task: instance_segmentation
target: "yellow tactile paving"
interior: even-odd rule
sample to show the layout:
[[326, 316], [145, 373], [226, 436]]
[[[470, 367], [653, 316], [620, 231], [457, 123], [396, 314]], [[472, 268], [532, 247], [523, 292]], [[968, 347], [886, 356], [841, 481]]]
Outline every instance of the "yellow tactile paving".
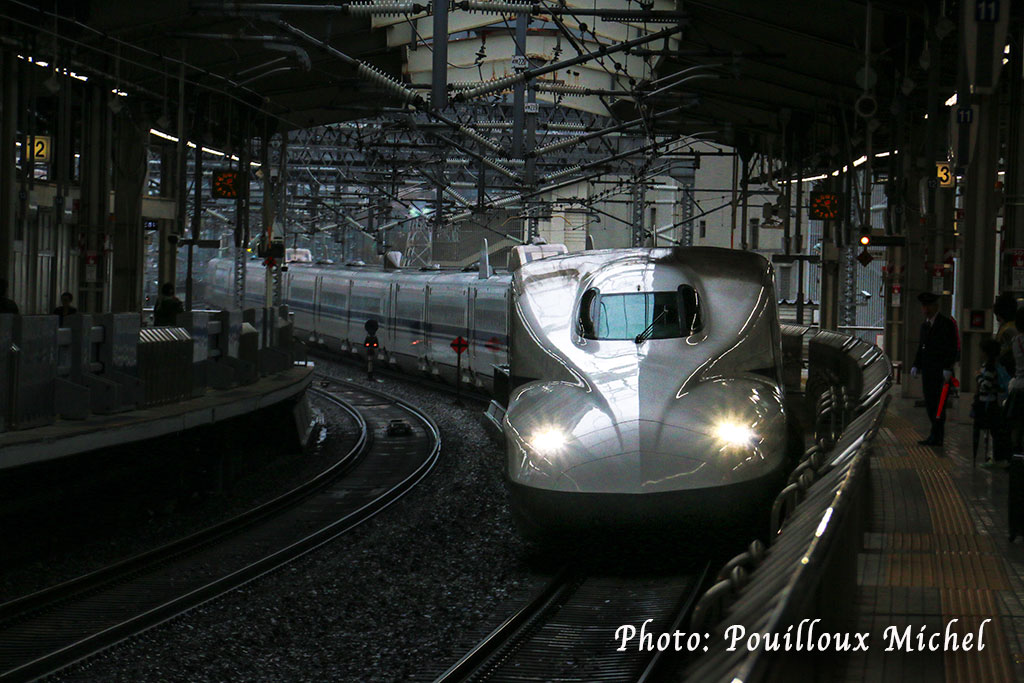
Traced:
[[936, 458], [932, 453], [924, 452], [924, 447], [915, 446], [906, 452], [892, 455], [877, 456], [873, 461], [873, 465], [886, 469], [904, 469], [925, 470], [929, 469], [948, 470], [953, 466], [952, 460]]
[[880, 548], [885, 551], [897, 553], [940, 552], [995, 552], [996, 548], [992, 540], [989, 536], [972, 533], [962, 534], [943, 534], [895, 532], [880, 535]]
[[924, 491], [933, 525], [933, 530], [937, 533], [943, 533], [966, 534], [975, 532], [975, 526], [968, 511], [967, 506], [948, 474], [934, 470], [923, 470], [918, 472]]
[[883, 585], [940, 589], [943, 623], [958, 619], [950, 629], [961, 638], [968, 633], [977, 633], [984, 619], [992, 619], [984, 627], [986, 649], [967, 653], [948, 651], [944, 654], [946, 681], [1008, 681], [1014, 679], [1013, 662], [1003, 628], [998, 591], [1011, 590], [1005, 563], [991, 537], [979, 531], [972, 519], [970, 509], [951, 477], [954, 460], [916, 443], [922, 437], [909, 420], [890, 410], [880, 434], [872, 466], [884, 469], [916, 470], [923, 489], [932, 525], [932, 533], [899, 532], [880, 534], [874, 542], [883, 552]]
[[[976, 637], [980, 630], [984, 637], [984, 649], [968, 652], [945, 651], [946, 683], [989, 681], [1014, 681], [1014, 675], [1010, 653], [1003, 635], [1003, 625], [997, 609], [982, 615], [964, 616], [949, 629], [962, 641], [963, 637], [970, 633]], [[984, 619], [991, 620], [982, 627]], [[952, 613], [944, 607], [944, 613]]]
[[884, 559], [887, 563], [886, 581], [881, 585], [933, 588], [955, 588], [970, 586], [992, 590], [1009, 590], [1009, 581], [1001, 557], [993, 554], [970, 552], [930, 552], [926, 553], [895, 553], [886, 555]]

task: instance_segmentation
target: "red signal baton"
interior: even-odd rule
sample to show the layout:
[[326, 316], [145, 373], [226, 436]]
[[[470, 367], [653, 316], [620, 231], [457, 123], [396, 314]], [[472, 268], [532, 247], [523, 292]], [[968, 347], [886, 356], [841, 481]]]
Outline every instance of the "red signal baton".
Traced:
[[951, 377], [943, 386], [936, 416], [936, 420], [940, 418], [948, 396], [949, 391], [951, 384], [954, 388], [958, 388], [961, 385], [956, 377]]

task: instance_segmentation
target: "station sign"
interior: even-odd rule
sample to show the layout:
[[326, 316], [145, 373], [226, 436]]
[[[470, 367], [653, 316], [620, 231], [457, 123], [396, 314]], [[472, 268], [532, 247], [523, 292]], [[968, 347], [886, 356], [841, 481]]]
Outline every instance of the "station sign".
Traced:
[[962, 36], [963, 54], [967, 68], [967, 75], [972, 92], [978, 94], [990, 94], [995, 91], [1002, 66], [1003, 50], [1006, 41], [1010, 10], [1010, 3], [999, 0], [974, 0], [963, 3]]
[[32, 147], [32, 160], [35, 162], [50, 162], [51, 156], [52, 142], [50, 136], [36, 135], [29, 140]]
[[1024, 249], [1020, 248], [1015, 248], [1006, 251], [1007, 266], [1010, 272], [1010, 288], [1016, 292], [1024, 292]]

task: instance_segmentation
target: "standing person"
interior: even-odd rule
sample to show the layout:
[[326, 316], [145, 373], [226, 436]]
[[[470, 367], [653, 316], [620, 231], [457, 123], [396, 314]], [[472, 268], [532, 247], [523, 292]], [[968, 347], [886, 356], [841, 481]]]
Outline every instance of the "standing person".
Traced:
[[1015, 374], [1014, 360], [1011, 345], [1014, 338], [1020, 330], [1015, 323], [1015, 318], [1017, 310], [1017, 303], [1013, 295], [1009, 293], [1003, 293], [996, 298], [993, 307], [993, 311], [997, 319], [998, 327], [995, 338], [1000, 344], [999, 362], [1011, 376]]
[[1009, 384], [1009, 395], [1004, 406], [1003, 417], [1005, 425], [1010, 431], [1010, 443], [1012, 455], [1009, 473], [1008, 502], [1009, 542], [1014, 542], [1016, 536], [1024, 534], [1024, 306], [1015, 312], [1015, 325], [1018, 332], [1012, 339], [1011, 348], [1017, 372]]
[[1003, 424], [1001, 404], [1003, 389], [1001, 385], [1000, 367], [997, 361], [1000, 349], [999, 342], [994, 339], [987, 339], [981, 342], [981, 350], [985, 357], [985, 361], [979, 369], [977, 374], [974, 400], [971, 413], [973, 420], [973, 452], [975, 461], [982, 432], [988, 431], [994, 446], [992, 455], [988, 456], [986, 446], [986, 459], [981, 467], [990, 467], [995, 466], [1004, 467], [1009, 465], [1009, 455], [995, 443], [1002, 431]]
[[379, 328], [378, 322], [373, 319], [365, 321], [364, 325], [367, 335], [364, 341], [364, 348], [366, 352], [367, 368], [367, 376], [370, 381], [374, 381], [374, 359], [377, 354], [379, 343], [376, 334]]
[[944, 437], [945, 411], [937, 417], [939, 402], [943, 386], [953, 378], [953, 367], [957, 359], [959, 344], [957, 329], [952, 320], [938, 311], [938, 296], [930, 292], [922, 292], [918, 297], [925, 319], [920, 329], [919, 344], [911, 371], [913, 378], [921, 374], [925, 405], [931, 425], [930, 435], [919, 442], [923, 445], [942, 446]]
[[0, 278], [0, 314], [19, 314], [19, 309], [16, 303], [7, 297], [8, 283], [6, 279]]
[[175, 296], [174, 285], [172, 282], [168, 282], [161, 286], [161, 294], [158, 298], [154, 308], [154, 326], [175, 326], [177, 314], [184, 312], [184, 306], [180, 299]]
[[59, 325], [63, 325], [64, 320], [66, 316], [77, 314], [77, 308], [71, 305], [73, 300], [73, 295], [69, 292], [65, 292], [61, 294], [60, 301], [61, 301], [60, 305], [53, 310], [53, 314], [58, 315], [59, 317]]
[[1018, 332], [1012, 341], [1011, 346], [1013, 356], [1015, 363], [1015, 375], [1009, 384], [1009, 393], [1004, 410], [1004, 421], [1011, 429], [1011, 437], [1012, 453], [1017, 454], [1024, 454], [1024, 306], [1016, 310], [1015, 321]]

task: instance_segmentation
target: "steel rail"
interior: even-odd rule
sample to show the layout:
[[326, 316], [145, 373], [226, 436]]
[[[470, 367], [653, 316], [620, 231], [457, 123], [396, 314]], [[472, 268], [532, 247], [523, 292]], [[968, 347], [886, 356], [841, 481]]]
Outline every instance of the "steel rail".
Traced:
[[[94, 633], [37, 658], [0, 673], [0, 680], [24, 680], [51, 674], [184, 613], [229, 591], [265, 575], [329, 542], [373, 517], [399, 499], [427, 475], [437, 462], [440, 450], [440, 433], [432, 419], [414, 406], [378, 392], [337, 380], [331, 380], [339, 384], [352, 386], [361, 392], [384, 398], [390, 403], [415, 416], [423, 425], [432, 443], [429, 453], [414, 470], [384, 492], [303, 538], [266, 555], [242, 567]], [[265, 505], [275, 508], [232, 530], [217, 532], [208, 530], [121, 563], [78, 580], [79, 590], [68, 596], [66, 583], [57, 587], [52, 600], [46, 601], [44, 591], [20, 600], [21, 609], [16, 611], [24, 618], [36, 617], [40, 609], [57, 611], [71, 599], [82, 595], [83, 591], [91, 597], [104, 588], [115, 590], [117, 581], [127, 582], [145, 575], [147, 570], [157, 571], [160, 563], [174, 560], [253, 527], [257, 522], [269, 519], [286, 504], [285, 500], [294, 490]], [[357, 457], [364, 456], [371, 438], [364, 419], [360, 419], [360, 438], [344, 459], [351, 465]], [[336, 465], [334, 475], [320, 474], [315, 479], [320, 486], [308, 482], [298, 489], [306, 490], [297, 497], [302, 498], [336, 479], [339, 471]], [[346, 401], [314, 388], [315, 393], [338, 405], [348, 405]], [[85, 579], [103, 577], [93, 590], [87, 590]], [[189, 549], [186, 542], [198, 538], [198, 542]], [[254, 510], [239, 517], [257, 517]], [[7, 603], [11, 608], [10, 615], [14, 617], [14, 605]], [[224, 523], [230, 524], [239, 518]]]

